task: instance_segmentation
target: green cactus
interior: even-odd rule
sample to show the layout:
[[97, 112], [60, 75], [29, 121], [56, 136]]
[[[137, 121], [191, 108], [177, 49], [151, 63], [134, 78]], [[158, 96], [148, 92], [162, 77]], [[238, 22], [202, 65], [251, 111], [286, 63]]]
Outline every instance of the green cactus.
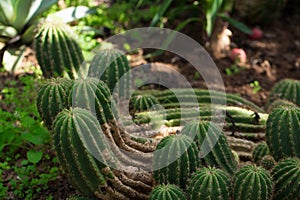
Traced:
[[77, 73], [84, 59], [82, 52], [77, 42], [74, 34], [69, 26], [65, 24], [60, 23], [48, 22], [44, 22], [40, 27], [37, 36], [36, 36], [34, 45], [38, 62], [42, 70], [44, 76], [48, 78], [51, 77], [59, 77], [64, 76], [72, 79], [77, 78]]
[[154, 96], [150, 95], [138, 95], [136, 96], [135, 96], [131, 99], [130, 104], [131, 109], [133, 112], [133, 113], [145, 111], [149, 111], [152, 107], [153, 110], [153, 106], [157, 104], [158, 104], [158, 102]]
[[174, 184], [178, 185], [182, 188], [186, 188], [187, 180], [189, 175], [194, 172], [199, 165], [198, 155], [198, 151], [196, 146], [193, 142], [191, 138], [185, 135], [171, 135], [162, 139], [155, 150], [153, 159], [154, 177], [157, 182], [161, 184]]
[[[90, 125], [87, 127], [90, 132], [99, 130], [100, 127], [95, 118], [89, 111], [80, 108], [76, 108], [72, 110], [65, 110], [58, 114], [53, 125], [53, 130], [54, 134], [53, 139], [54, 146], [58, 156], [58, 159], [64, 170], [68, 175], [73, 185], [82, 193], [90, 197], [97, 196], [101, 196], [106, 194], [100, 194], [99, 188], [107, 186], [106, 178], [113, 179], [115, 174], [111, 173], [105, 175], [102, 171], [106, 166], [94, 158], [84, 145], [80, 137], [80, 130], [79, 128], [81, 124], [86, 124]], [[106, 144], [101, 138], [101, 133], [99, 136], [98, 145], [104, 153], [104, 149], [109, 149]], [[99, 156], [103, 156], [100, 149], [99, 152], [98, 150]]]
[[96, 115], [101, 125], [108, 122], [108, 121], [113, 119], [118, 116], [115, 108], [115, 104], [113, 103], [111, 94], [108, 88], [104, 82], [95, 78], [87, 78], [85, 79], [76, 79], [72, 88], [70, 92], [69, 99], [70, 104], [73, 107], [80, 107], [88, 110], [92, 113]]
[[285, 200], [300, 199], [300, 159], [298, 158], [287, 158], [282, 160], [272, 169], [271, 174], [272, 177], [275, 185], [274, 190], [274, 194], [273, 199], [276, 200]]
[[269, 155], [265, 155], [267, 156], [262, 157], [262, 160], [261, 158], [260, 164], [264, 169], [269, 170], [273, 168], [276, 163], [276, 162], [273, 156]]
[[164, 185], [159, 185], [155, 187], [154, 188], [150, 194], [149, 199], [150, 200], [186, 200], [185, 194], [183, 192], [178, 186], [171, 184], [162, 184]]
[[189, 197], [190, 200], [229, 200], [230, 194], [229, 190], [230, 184], [230, 179], [228, 175], [223, 171], [214, 167], [205, 167], [197, 170], [191, 177], [188, 188], [187, 193]]
[[267, 109], [268, 112], [270, 112], [274, 109], [280, 107], [292, 106], [296, 106], [295, 104], [289, 101], [281, 99], [277, 99], [279, 100], [276, 100], [269, 105]]
[[300, 105], [300, 81], [291, 79], [284, 79], [280, 81], [279, 81], [272, 89], [269, 95], [267, 105], [269, 105], [275, 101], [276, 100], [281, 99], [289, 101], [297, 105]]
[[91, 198], [79, 195], [73, 195], [69, 196], [66, 200], [96, 200], [93, 198]]
[[[130, 74], [129, 72], [130, 68], [129, 63], [126, 56], [123, 52], [117, 49], [101, 49], [96, 54], [91, 62], [88, 73], [88, 77], [93, 77], [101, 80], [106, 83], [112, 93], [117, 93], [119, 97], [129, 97], [129, 92], [131, 85]], [[118, 88], [115, 87], [118, 82]]]
[[285, 157], [293, 157], [295, 156], [300, 157], [300, 122], [299, 124], [300, 118], [300, 108], [292, 106], [288, 106], [286, 107], [280, 107], [273, 110], [270, 114], [267, 121], [266, 134], [266, 141], [269, 147], [271, 155], [278, 161]]
[[237, 170], [238, 164], [235, 159], [228, 144], [226, 137], [220, 128], [212, 123], [207, 122], [203, 121], [192, 121], [184, 126], [181, 132], [181, 134], [189, 136], [193, 138], [197, 145], [200, 155], [202, 152], [202, 148], [211, 148], [207, 155], [204, 156], [203, 161], [206, 165], [219, 167], [228, 173], [233, 174]]
[[252, 161], [257, 164], [259, 164], [263, 157], [267, 155], [269, 155], [269, 148], [266, 142], [262, 142], [258, 144], [254, 149], [252, 155]]
[[37, 101], [37, 106], [39, 113], [45, 124], [48, 129], [51, 130], [52, 128], [52, 124], [56, 116], [60, 111], [69, 106], [67, 100], [68, 96], [68, 92], [70, 89], [72, 85], [72, 81], [65, 78], [52, 78], [52, 79], [45, 80], [47, 81], [40, 87], [38, 94]]
[[245, 200], [243, 199], [252, 200], [267, 200], [271, 199], [273, 187], [271, 177], [266, 170], [261, 167], [256, 166], [252, 165], [245, 165], [234, 175], [233, 180], [233, 185], [232, 189], [233, 197], [234, 200]]

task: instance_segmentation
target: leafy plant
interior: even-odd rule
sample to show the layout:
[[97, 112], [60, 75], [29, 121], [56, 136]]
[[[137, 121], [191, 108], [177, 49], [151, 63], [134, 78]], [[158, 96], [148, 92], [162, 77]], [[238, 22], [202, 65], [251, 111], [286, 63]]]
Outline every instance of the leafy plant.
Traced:
[[253, 89], [253, 93], [256, 93], [260, 91], [261, 89], [261, 85], [260, 87], [259, 81], [256, 80], [252, 82], [251, 81], [250, 85]]

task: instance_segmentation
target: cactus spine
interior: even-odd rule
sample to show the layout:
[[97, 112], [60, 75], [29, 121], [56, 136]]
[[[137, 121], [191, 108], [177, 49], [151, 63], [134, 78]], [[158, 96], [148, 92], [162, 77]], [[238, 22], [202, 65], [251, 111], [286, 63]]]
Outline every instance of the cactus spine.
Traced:
[[282, 160], [272, 169], [271, 173], [273, 180], [275, 184], [274, 191], [274, 197], [273, 195], [274, 200], [283, 200], [300, 199], [300, 159], [298, 158], [287, 158]]
[[35, 40], [35, 49], [38, 62], [42, 70], [44, 76], [48, 78], [51, 77], [57, 77], [62, 76], [67, 77], [72, 79], [77, 78], [77, 73], [84, 59], [83, 55], [78, 43], [76, 41], [74, 34], [71, 29], [71, 28], [64, 24], [60, 24], [52, 22], [44, 22], [41, 26]]
[[171, 184], [162, 184], [164, 185], [159, 185], [155, 187], [154, 188], [150, 194], [149, 199], [150, 200], [186, 200], [186, 198], [183, 192], [178, 186]]
[[267, 156], [262, 157], [262, 160], [261, 158], [260, 164], [264, 169], [269, 170], [273, 168], [276, 163], [276, 162], [273, 156], [269, 155], [265, 155]]
[[300, 81], [291, 79], [284, 79], [280, 81], [272, 88], [272, 89], [269, 96], [267, 105], [268, 104], [269, 105], [273, 102], [278, 99], [281, 99], [289, 101], [297, 105], [300, 105]]
[[128, 97], [131, 84], [130, 79], [131, 77], [129, 72], [130, 68], [129, 63], [126, 56], [122, 51], [115, 49], [103, 49], [98, 51], [91, 62], [88, 74], [89, 77], [93, 77], [101, 80], [106, 83], [112, 93], [117, 93], [119, 97]]
[[189, 182], [188, 191], [187, 191], [190, 200], [200, 200], [198, 199], [209, 200], [211, 199], [216, 200], [228, 200], [230, 195], [229, 188], [230, 184], [230, 180], [228, 175], [223, 171], [214, 167], [206, 167], [198, 169], [192, 176]]
[[238, 200], [245, 200], [243, 199], [252, 200], [267, 200], [271, 199], [273, 187], [271, 177], [267, 172], [266, 170], [261, 167], [259, 167], [252, 165], [247, 165], [243, 167], [234, 175], [233, 180], [233, 199]]
[[299, 124], [300, 118], [300, 108], [292, 106], [287, 107], [280, 107], [275, 109], [271, 112], [267, 121], [266, 136], [266, 141], [269, 147], [271, 155], [278, 161], [285, 157], [291, 157], [295, 156], [300, 157], [300, 122]]
[[161, 184], [169, 184], [167, 183], [179, 185], [181, 188], [185, 188], [187, 183], [187, 179], [190, 174], [195, 171], [197, 166], [199, 166], [198, 155], [198, 151], [196, 146], [190, 137], [183, 135], [171, 135], [162, 139], [158, 145], [154, 153], [153, 163], [154, 169], [154, 177], [157, 182]]
[[[202, 145], [211, 148], [210, 152], [206, 155], [203, 159], [206, 165], [219, 167], [228, 173], [233, 174], [237, 169], [237, 163], [232, 153], [227, 141], [226, 137], [220, 128], [213, 124], [208, 122], [202, 121], [192, 121], [184, 126], [181, 132], [183, 134], [191, 137], [195, 136], [194, 139], [197, 145], [200, 154], [202, 153], [201, 147]], [[204, 140], [207, 143], [203, 144]]]
[[269, 150], [268, 146], [266, 142], [262, 142], [260, 143], [254, 148], [252, 156], [252, 161], [257, 164], [259, 164], [263, 157], [267, 155], [269, 155]]
[[60, 111], [69, 106], [67, 100], [68, 96], [68, 92], [70, 88], [72, 85], [72, 81], [65, 78], [51, 78], [53, 79], [48, 79], [40, 88], [38, 93], [37, 102], [37, 106], [39, 113], [45, 124], [48, 129], [51, 130], [52, 128], [52, 124], [56, 116]]

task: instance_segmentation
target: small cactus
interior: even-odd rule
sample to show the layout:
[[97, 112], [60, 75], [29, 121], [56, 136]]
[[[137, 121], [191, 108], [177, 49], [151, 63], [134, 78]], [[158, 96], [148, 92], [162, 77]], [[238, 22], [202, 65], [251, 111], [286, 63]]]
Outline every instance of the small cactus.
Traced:
[[154, 169], [154, 177], [157, 182], [161, 184], [169, 184], [167, 183], [179, 185], [181, 188], [185, 188], [187, 183], [187, 179], [190, 174], [194, 172], [199, 165], [198, 156], [198, 151], [196, 146], [190, 137], [183, 135], [171, 135], [162, 139], [158, 145], [154, 153], [153, 163]]
[[267, 156], [262, 157], [262, 160], [261, 158], [260, 164], [264, 169], [269, 170], [273, 168], [276, 163], [276, 162], [273, 156], [269, 155], [265, 155]]
[[37, 102], [37, 106], [39, 113], [45, 124], [48, 129], [51, 130], [52, 128], [52, 124], [56, 116], [60, 111], [69, 106], [67, 100], [68, 96], [68, 92], [70, 89], [72, 85], [72, 81], [65, 78], [51, 78], [53, 79], [48, 79], [40, 88], [38, 93]]
[[[101, 80], [106, 83], [112, 93], [117, 93], [119, 97], [128, 97], [130, 88], [131, 86], [131, 82], [130, 78], [131, 78], [129, 71], [130, 69], [129, 62], [123, 52], [117, 49], [101, 49], [96, 54], [91, 62], [88, 73], [88, 77], [93, 77]], [[118, 88], [116, 86], [118, 82]]]
[[178, 186], [171, 184], [162, 184], [164, 185], [159, 185], [155, 187], [154, 188], [150, 194], [149, 199], [150, 200], [186, 200], [185, 194], [183, 192]]
[[232, 191], [234, 200], [245, 200], [243, 199], [252, 200], [270, 200], [272, 196], [272, 192], [273, 188], [271, 177], [266, 170], [261, 167], [259, 167], [252, 165], [247, 165], [245, 166], [244, 166], [234, 175], [233, 180], [233, 186]]
[[275, 101], [276, 100], [281, 99], [289, 101], [297, 105], [300, 105], [300, 81], [291, 79], [284, 79], [280, 81], [272, 88], [272, 89], [269, 95], [267, 104], [269, 105]]
[[133, 111], [134, 113], [137, 112], [148, 111], [153, 108], [154, 105], [158, 104], [158, 102], [156, 98], [154, 96], [150, 95], [137, 95], [132, 98], [130, 103]]
[[277, 99], [279, 100], [276, 100], [268, 106], [268, 112], [270, 112], [274, 109], [280, 107], [292, 106], [296, 106], [295, 104], [289, 101], [281, 99]]
[[[233, 174], [237, 170], [238, 164], [228, 144], [226, 137], [220, 128], [213, 124], [209, 122], [201, 121], [192, 121], [184, 126], [181, 132], [182, 134], [187, 135], [194, 138], [195, 143], [196, 142], [199, 152], [202, 153], [201, 146], [212, 148], [211, 149], [206, 156], [202, 159], [206, 165], [219, 167], [228, 173]], [[203, 144], [204, 141], [207, 144]]]
[[262, 142], [258, 144], [254, 149], [252, 155], [252, 161], [257, 164], [259, 164], [262, 159], [262, 157], [267, 156], [265, 155], [269, 155], [269, 150], [268, 146], [266, 142]]
[[300, 157], [300, 122], [299, 124], [300, 118], [300, 108], [292, 106], [286, 107], [280, 107], [273, 110], [270, 114], [267, 121], [266, 136], [266, 141], [269, 147], [271, 155], [278, 161], [285, 157], [293, 157], [295, 156]]
[[224, 200], [228, 200], [230, 195], [229, 189], [230, 185], [230, 180], [228, 175], [223, 171], [214, 167], [205, 167], [197, 170], [191, 177], [189, 184], [187, 194], [188, 192], [189, 198], [191, 200]]
[[77, 73], [84, 59], [83, 56], [82, 51], [79, 46], [71, 29], [68, 25], [60, 23], [48, 22], [44, 22], [40, 27], [37, 35], [35, 41], [34, 45], [38, 62], [42, 70], [44, 76], [48, 78], [53, 77], [59, 77], [64, 76], [73, 79], [77, 78]]
[[300, 199], [300, 159], [298, 158], [287, 158], [282, 160], [272, 169], [271, 174], [274, 183], [275, 183], [273, 200], [293, 200]]

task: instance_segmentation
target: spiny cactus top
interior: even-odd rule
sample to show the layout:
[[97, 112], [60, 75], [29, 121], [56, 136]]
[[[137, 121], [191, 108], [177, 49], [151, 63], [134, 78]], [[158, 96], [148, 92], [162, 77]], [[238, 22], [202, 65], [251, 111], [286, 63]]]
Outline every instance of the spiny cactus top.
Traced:
[[205, 167], [197, 170], [192, 176], [189, 182], [188, 188], [188, 192], [187, 192], [190, 200], [228, 200], [230, 195], [229, 189], [230, 185], [230, 180], [228, 174], [223, 171], [214, 167]]
[[44, 76], [48, 78], [51, 77], [58, 77], [62, 76], [71, 78], [72, 79], [77, 78], [77, 73], [84, 59], [82, 52], [75, 38], [75, 34], [74, 34], [71, 29], [68, 25], [61, 23], [57, 23], [48, 21], [42, 23], [37, 34], [34, 45], [38, 62], [42, 70]]
[[132, 108], [133, 112], [138, 112], [147, 111], [151, 109], [152, 108], [153, 110], [153, 106], [157, 104], [158, 104], [158, 102], [156, 98], [152, 95], [137, 95], [132, 98], [130, 103]]
[[200, 154], [203, 149], [200, 148], [204, 148], [204, 150], [209, 150], [203, 159], [206, 165], [219, 167], [228, 173], [233, 174], [237, 169], [237, 163], [228, 144], [227, 140], [224, 134], [217, 125], [209, 122], [199, 120], [201, 121], [192, 121], [185, 125], [181, 132], [183, 135], [187, 135], [193, 137], [198, 147]]
[[112, 93], [117, 93], [119, 97], [128, 96], [131, 84], [131, 77], [129, 72], [130, 68], [129, 63], [126, 56], [123, 52], [117, 49], [101, 49], [96, 54], [91, 62], [88, 74], [89, 77], [93, 77], [101, 80], [105, 82], [109, 88]]
[[262, 158], [263, 157], [269, 154], [269, 148], [266, 142], [262, 142], [258, 144], [253, 151], [252, 158], [253, 162], [257, 164], [259, 164]]
[[296, 104], [296, 105], [300, 105], [300, 81], [291, 79], [284, 79], [280, 81], [272, 88], [272, 89], [268, 99], [268, 105], [269, 105], [273, 102], [278, 99], [282, 99], [287, 100]]
[[273, 109], [269, 116], [267, 121], [266, 136], [266, 141], [269, 147], [271, 155], [278, 161], [285, 157], [291, 157], [295, 156], [300, 157], [300, 108], [292, 106], [288, 106], [284, 107]]
[[162, 184], [164, 185], [159, 185], [155, 187], [154, 188], [150, 194], [149, 199], [150, 200], [186, 200], [185, 194], [183, 192], [178, 186], [171, 184]]
[[156, 150], [154, 153], [153, 163], [154, 169], [154, 178], [158, 183], [165, 184], [169, 183], [178, 185], [183, 188], [187, 187], [186, 186], [188, 176], [193, 172], [194, 172], [199, 165], [198, 156], [198, 151], [196, 146], [193, 142], [191, 138], [185, 135], [171, 135], [162, 139], [158, 145]]
[[273, 200], [285, 200], [300, 199], [300, 159], [298, 158], [289, 158], [281, 160], [272, 170], [271, 173], [273, 180], [275, 184]]
[[295, 104], [287, 100], [281, 99], [277, 99], [279, 100], [276, 100], [269, 105], [267, 111], [270, 112], [272, 111], [270, 110], [272, 110], [279, 107], [293, 106], [297, 106]]
[[69, 91], [73, 83], [72, 81], [65, 78], [54, 78], [50, 79], [47, 79], [45, 83], [41, 86], [38, 93], [37, 102], [37, 106], [39, 113], [45, 124], [48, 129], [51, 130], [53, 121], [58, 113], [63, 109], [69, 106], [68, 103], [67, 99], [68, 97]]
[[266, 170], [261, 167], [258, 167], [254, 165], [247, 165], [243, 167], [234, 175], [233, 180], [233, 199], [238, 200], [270, 200], [272, 196], [272, 192], [273, 188], [271, 177]]

